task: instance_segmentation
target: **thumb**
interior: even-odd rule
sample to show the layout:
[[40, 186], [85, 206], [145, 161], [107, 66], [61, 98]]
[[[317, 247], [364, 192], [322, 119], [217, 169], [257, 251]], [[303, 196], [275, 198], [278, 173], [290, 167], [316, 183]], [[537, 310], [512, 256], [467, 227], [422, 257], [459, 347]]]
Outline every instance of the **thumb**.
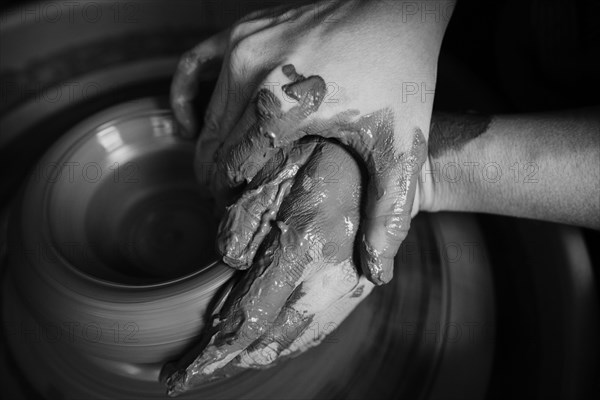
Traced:
[[171, 84], [170, 102], [176, 119], [182, 128], [181, 135], [185, 137], [192, 138], [198, 134], [198, 123], [193, 103], [197, 96], [201, 80], [211, 80], [217, 76], [226, 53], [229, 31], [225, 30], [205, 40], [183, 55], [179, 62]]
[[370, 178], [367, 189], [366, 212], [362, 222], [362, 236], [359, 240], [359, 245], [362, 269], [369, 280], [375, 284], [380, 285], [387, 283], [392, 279], [395, 256], [401, 244], [407, 236], [412, 216], [412, 209], [415, 196], [420, 168], [423, 164], [427, 155], [427, 142], [422, 132], [418, 128], [414, 135], [410, 149], [401, 155], [397, 163], [384, 174], [376, 174], [377, 168], [370, 168]]

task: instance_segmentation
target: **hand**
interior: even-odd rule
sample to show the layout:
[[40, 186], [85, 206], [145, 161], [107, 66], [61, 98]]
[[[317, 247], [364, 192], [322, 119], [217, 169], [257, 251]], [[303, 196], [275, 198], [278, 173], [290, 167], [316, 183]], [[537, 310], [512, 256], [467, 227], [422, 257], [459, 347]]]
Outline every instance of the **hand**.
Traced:
[[204, 382], [233, 374], [247, 368], [266, 368], [315, 346], [342, 321], [370, 292], [374, 285], [358, 273], [352, 258], [355, 238], [358, 227], [361, 195], [361, 173], [355, 161], [341, 146], [321, 140], [310, 139], [279, 149], [273, 157], [256, 175], [240, 199], [228, 209], [221, 226], [218, 244], [226, 258], [242, 265], [257, 255], [255, 262], [229, 294], [213, 327], [209, 331], [209, 344], [195, 360], [183, 360], [167, 380], [169, 395], [176, 395]]
[[[223, 58], [222, 70], [205, 117], [198, 142], [196, 168], [198, 176], [209, 185], [218, 200], [226, 205], [283, 146], [287, 146], [308, 135], [334, 138], [353, 150], [369, 173], [365, 212], [361, 222], [362, 236], [359, 241], [362, 268], [367, 278], [376, 284], [388, 282], [392, 278], [394, 257], [409, 228], [411, 217], [427, 199], [429, 190], [417, 185], [417, 174], [426, 158], [437, 58], [446, 22], [444, 18], [425, 21], [418, 15], [403, 13], [403, 1], [355, 1], [327, 1], [291, 9], [284, 7], [253, 14], [224, 32], [201, 44], [182, 59], [172, 87], [172, 105], [178, 119], [189, 136], [195, 136], [199, 127], [191, 106], [195, 93], [195, 81], [203, 66], [212, 60]], [[407, 96], [407, 87], [419, 89], [418, 95]]]

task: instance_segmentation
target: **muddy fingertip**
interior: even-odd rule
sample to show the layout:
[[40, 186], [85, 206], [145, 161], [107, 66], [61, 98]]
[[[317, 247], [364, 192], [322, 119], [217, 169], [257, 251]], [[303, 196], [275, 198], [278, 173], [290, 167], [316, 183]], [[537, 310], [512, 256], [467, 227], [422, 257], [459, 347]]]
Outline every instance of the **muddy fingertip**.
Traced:
[[174, 362], [167, 362], [162, 368], [159, 374], [159, 378], [158, 378], [160, 383], [167, 385], [170, 377], [177, 371], [176, 363]]
[[376, 285], [382, 285], [390, 282], [393, 277], [393, 273], [394, 259], [392, 258], [384, 257], [375, 247], [370, 244], [364, 235], [363, 236], [360, 245], [361, 267], [367, 279]]
[[186, 372], [183, 370], [177, 370], [169, 376], [166, 380], [167, 392], [166, 392], [169, 397], [175, 397], [183, 393], [187, 390], [185, 383]]

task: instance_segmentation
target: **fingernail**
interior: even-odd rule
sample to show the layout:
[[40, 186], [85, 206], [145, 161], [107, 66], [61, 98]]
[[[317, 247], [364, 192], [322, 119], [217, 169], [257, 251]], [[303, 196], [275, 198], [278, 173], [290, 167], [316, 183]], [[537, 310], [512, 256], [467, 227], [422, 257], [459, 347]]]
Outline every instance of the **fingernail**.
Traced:
[[370, 281], [377, 285], [382, 285], [387, 283], [393, 278], [393, 258], [383, 257], [377, 249], [370, 244], [364, 235], [361, 241], [361, 261], [363, 266], [363, 270]]

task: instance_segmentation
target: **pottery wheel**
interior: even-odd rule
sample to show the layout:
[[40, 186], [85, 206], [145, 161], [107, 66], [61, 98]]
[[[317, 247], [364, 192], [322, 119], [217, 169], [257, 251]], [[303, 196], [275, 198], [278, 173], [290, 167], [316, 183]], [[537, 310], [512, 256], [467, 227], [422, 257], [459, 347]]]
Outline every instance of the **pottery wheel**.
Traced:
[[[9, 267], [3, 283], [4, 320], [21, 334], [7, 335], [20, 367], [42, 395], [63, 398], [165, 398], [165, 388], [157, 379], [162, 363], [176, 358], [198, 339], [210, 301], [232, 274], [232, 270], [214, 260], [214, 220], [209, 193], [195, 182], [192, 166], [194, 144], [177, 137], [172, 116], [159, 99], [148, 98], [121, 104], [87, 118], [56, 142], [34, 169], [9, 223]], [[481, 241], [474, 219], [463, 215], [419, 215], [397, 258], [394, 282], [376, 289], [340, 326], [313, 327], [332, 332], [323, 344], [279, 366], [261, 371], [252, 371], [198, 388], [182, 398], [311, 398], [420, 397], [439, 391], [465, 390], [473, 394], [483, 390], [492, 359], [493, 306], [488, 264], [477, 253], [458, 255], [465, 243]], [[467, 334], [476, 335], [476, 340], [468, 341]], [[449, 243], [461, 243], [454, 249]]]

